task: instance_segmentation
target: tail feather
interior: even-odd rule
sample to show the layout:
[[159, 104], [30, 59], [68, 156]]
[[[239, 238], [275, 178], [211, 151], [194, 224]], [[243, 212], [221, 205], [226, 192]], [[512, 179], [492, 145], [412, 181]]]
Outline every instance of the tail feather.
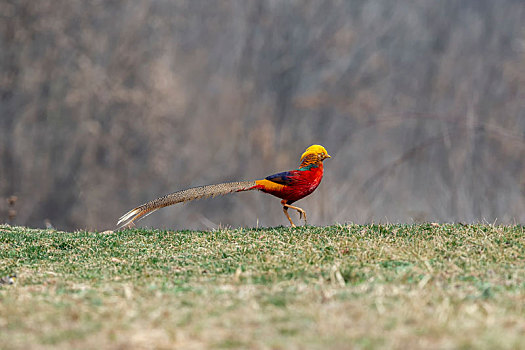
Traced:
[[117, 225], [119, 228], [130, 225], [134, 222], [148, 215], [161, 208], [178, 203], [222, 195], [234, 192], [246, 191], [251, 190], [256, 188], [256, 181], [245, 181], [243, 182], [235, 182], [212, 185], [200, 186], [172, 193], [143, 204], [129, 211], [119, 218]]

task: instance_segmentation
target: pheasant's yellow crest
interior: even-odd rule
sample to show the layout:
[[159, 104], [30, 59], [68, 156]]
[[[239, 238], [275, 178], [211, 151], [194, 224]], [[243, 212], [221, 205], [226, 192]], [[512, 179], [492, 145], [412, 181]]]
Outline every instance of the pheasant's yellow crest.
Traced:
[[305, 157], [311, 154], [322, 155], [325, 157], [323, 158], [331, 158], [331, 156], [329, 155], [324, 147], [320, 145], [313, 145], [309, 147], [306, 150], [302, 155], [300, 160], [302, 161]]

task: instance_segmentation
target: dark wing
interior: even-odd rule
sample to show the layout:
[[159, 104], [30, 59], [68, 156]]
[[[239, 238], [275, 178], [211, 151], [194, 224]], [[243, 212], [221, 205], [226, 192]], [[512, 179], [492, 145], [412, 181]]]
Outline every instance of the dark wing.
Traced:
[[294, 171], [288, 171], [275, 174], [269, 176], [264, 179], [280, 184], [285, 185], [290, 185], [296, 183], [298, 179], [297, 176], [297, 172], [296, 170]]

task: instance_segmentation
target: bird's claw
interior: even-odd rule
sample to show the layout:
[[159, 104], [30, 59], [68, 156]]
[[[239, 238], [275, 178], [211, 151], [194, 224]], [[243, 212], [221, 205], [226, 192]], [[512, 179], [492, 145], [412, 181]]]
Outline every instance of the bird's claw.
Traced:
[[283, 210], [285, 215], [289, 221], [291, 225], [291, 227], [296, 227], [296, 225], [294, 224], [287, 211], [289, 207], [290, 208], [294, 210], [297, 211], [298, 215], [299, 215], [299, 219], [303, 219], [304, 221], [305, 227], [307, 224], [307, 218], [306, 213], [303, 209], [289, 205], [288, 206], [284, 200], [281, 202], [283, 206]]
[[304, 217], [304, 223], [306, 227], [307, 223], [306, 212], [304, 211], [297, 210], [299, 217], [299, 219], [303, 219]]

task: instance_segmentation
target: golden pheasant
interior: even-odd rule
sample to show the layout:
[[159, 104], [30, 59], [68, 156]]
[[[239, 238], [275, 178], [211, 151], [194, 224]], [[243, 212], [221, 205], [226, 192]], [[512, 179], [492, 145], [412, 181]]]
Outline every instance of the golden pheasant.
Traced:
[[301, 220], [302, 216], [306, 225], [306, 212], [302, 209], [291, 204], [312, 193], [319, 185], [323, 176], [323, 161], [327, 158], [331, 158], [324, 147], [319, 145], [312, 145], [301, 155], [299, 169], [283, 172], [271, 175], [262, 180], [235, 182], [226, 183], [196, 187], [172, 193], [143, 204], [133, 209], [122, 216], [116, 224], [120, 227], [127, 226], [161, 208], [178, 203], [241, 191], [258, 190], [281, 198], [283, 210], [292, 227], [296, 227], [288, 213], [289, 208], [297, 211]]

